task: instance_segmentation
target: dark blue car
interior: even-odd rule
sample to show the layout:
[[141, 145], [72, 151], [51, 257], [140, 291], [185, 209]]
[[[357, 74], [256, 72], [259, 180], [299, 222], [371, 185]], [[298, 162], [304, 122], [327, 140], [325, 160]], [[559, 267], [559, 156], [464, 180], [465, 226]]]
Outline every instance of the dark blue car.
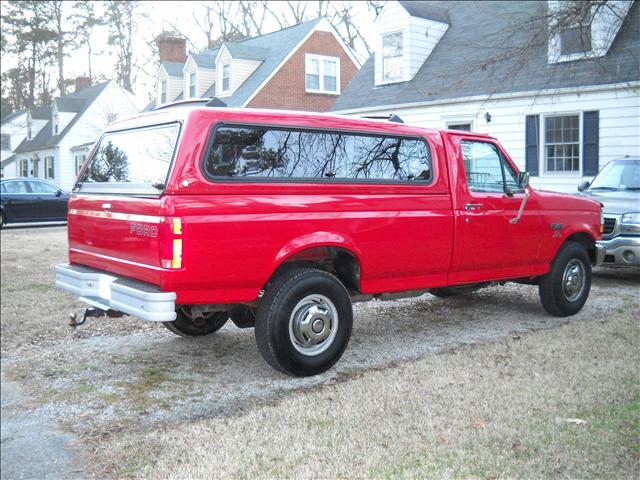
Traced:
[[43, 180], [32, 178], [13, 178], [0, 181], [0, 226], [10, 223], [33, 222], [66, 221], [68, 204], [69, 194], [52, 183]]

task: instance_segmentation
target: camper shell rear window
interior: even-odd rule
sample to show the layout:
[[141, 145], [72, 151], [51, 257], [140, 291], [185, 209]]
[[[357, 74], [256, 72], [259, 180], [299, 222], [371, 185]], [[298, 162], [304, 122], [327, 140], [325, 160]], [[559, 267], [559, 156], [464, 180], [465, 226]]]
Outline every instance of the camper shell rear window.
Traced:
[[77, 191], [95, 193], [160, 194], [164, 189], [175, 153], [181, 126], [178, 122], [104, 133], [99, 141], [87, 166], [83, 171], [77, 185]]

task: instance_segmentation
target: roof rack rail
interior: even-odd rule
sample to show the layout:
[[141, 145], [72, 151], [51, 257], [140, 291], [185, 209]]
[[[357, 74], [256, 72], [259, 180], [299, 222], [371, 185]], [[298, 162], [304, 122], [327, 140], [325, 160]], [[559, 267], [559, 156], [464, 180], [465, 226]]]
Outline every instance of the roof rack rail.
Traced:
[[361, 118], [372, 119], [387, 120], [387, 121], [404, 124], [404, 122], [398, 115], [394, 114], [390, 114], [386, 116], [364, 116]]
[[153, 109], [153, 111], [176, 107], [193, 105], [194, 106], [201, 105], [199, 106], [214, 107], [226, 107], [226, 104], [214, 96], [213, 98], [208, 98], [190, 99], [177, 101], [162, 105]]

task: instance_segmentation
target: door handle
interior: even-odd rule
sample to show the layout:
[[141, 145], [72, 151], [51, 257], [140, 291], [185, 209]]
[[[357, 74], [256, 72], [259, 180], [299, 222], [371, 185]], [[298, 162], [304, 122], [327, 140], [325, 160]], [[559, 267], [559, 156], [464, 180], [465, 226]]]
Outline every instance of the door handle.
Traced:
[[480, 203], [467, 203], [465, 206], [465, 210], [469, 211], [470, 210], [480, 208], [484, 205]]

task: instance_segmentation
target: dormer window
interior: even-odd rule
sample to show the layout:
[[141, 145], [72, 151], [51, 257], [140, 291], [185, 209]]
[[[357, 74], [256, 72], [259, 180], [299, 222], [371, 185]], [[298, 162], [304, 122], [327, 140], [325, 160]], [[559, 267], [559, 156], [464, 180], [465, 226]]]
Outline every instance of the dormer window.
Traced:
[[226, 92], [230, 90], [230, 64], [226, 64], [222, 66], [222, 92]]
[[402, 32], [395, 32], [382, 35], [382, 52], [383, 58], [382, 67], [382, 76], [384, 82], [391, 82], [403, 80], [404, 75], [403, 68], [403, 36]]
[[192, 98], [196, 96], [196, 74], [194, 73], [190, 73], [189, 78], [189, 97]]
[[59, 117], [57, 113], [54, 113], [53, 118], [52, 116], [53, 130], [53, 135], [58, 135], [59, 133]]
[[563, 30], [560, 34], [560, 41], [561, 55], [566, 55], [586, 53], [590, 52], [592, 50], [591, 41], [591, 25], [580, 25]]

